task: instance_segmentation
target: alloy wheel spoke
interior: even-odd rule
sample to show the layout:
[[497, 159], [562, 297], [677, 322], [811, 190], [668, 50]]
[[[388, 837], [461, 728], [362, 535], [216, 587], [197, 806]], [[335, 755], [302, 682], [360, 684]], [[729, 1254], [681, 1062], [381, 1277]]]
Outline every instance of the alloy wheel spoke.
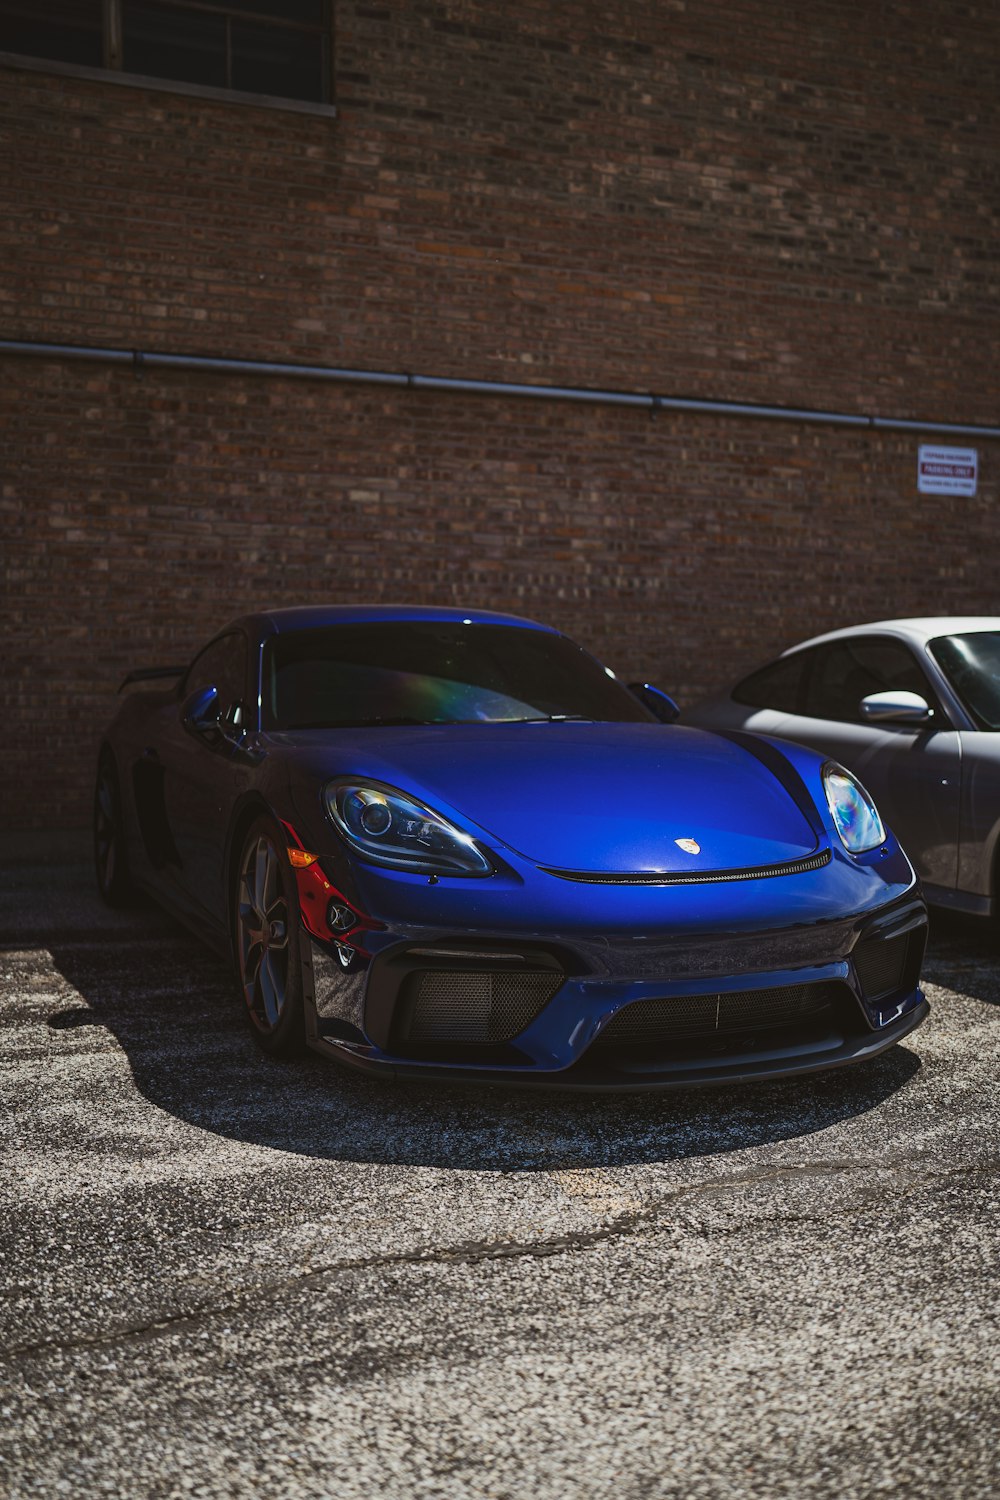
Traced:
[[238, 880], [236, 917], [239, 956], [246, 1002], [256, 1025], [265, 1032], [277, 1028], [285, 1010], [289, 955], [289, 911], [278, 854], [273, 840], [262, 832], [246, 850]]
[[250, 939], [244, 958], [244, 982], [249, 997], [257, 986], [262, 960], [264, 956], [264, 949], [262, 943]]
[[279, 921], [284, 922], [287, 909], [286, 902], [283, 895], [279, 893], [277, 897], [273, 899], [266, 909], [263, 914], [266, 921], [270, 922]]
[[261, 910], [265, 915], [281, 894], [275, 889], [277, 874], [277, 859], [272, 845], [267, 842], [265, 864], [263, 897]]
[[257, 843], [254, 859], [253, 884], [253, 901], [256, 912], [263, 918], [263, 914], [266, 908], [266, 899], [268, 875], [269, 851], [269, 846], [265, 838], [260, 838]]
[[266, 1018], [270, 1026], [275, 1026], [280, 1018], [283, 996], [280, 985], [276, 981], [271, 953], [268, 951], [264, 956], [259, 972], [259, 987], [264, 1006]]

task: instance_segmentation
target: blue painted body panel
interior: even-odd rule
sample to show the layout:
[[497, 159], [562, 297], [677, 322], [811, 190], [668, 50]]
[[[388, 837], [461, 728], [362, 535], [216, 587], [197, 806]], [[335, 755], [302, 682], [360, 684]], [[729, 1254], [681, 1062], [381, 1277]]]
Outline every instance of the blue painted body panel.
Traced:
[[[369, 775], [406, 791], [442, 812], [488, 846], [520, 854], [533, 863], [575, 870], [611, 872], [717, 870], [798, 858], [817, 849], [816, 833], [787, 791], [753, 755], [728, 740], [701, 731], [658, 724], [514, 723], [364, 730], [338, 735], [316, 730], [280, 738], [321, 786], [333, 776]], [[674, 840], [693, 837], [702, 847], [698, 857], [682, 852]]]
[[897, 848], [867, 865], [849, 866], [850, 855], [835, 853], [828, 867], [803, 874], [707, 885], [649, 886], [583, 884], [549, 875], [508, 850], [507, 869], [482, 882], [443, 876], [432, 886], [425, 877], [369, 866], [355, 871], [363, 908], [393, 931], [419, 935], [450, 930], [480, 935], [490, 932], [528, 939], [546, 934], [575, 941], [598, 939], [609, 944], [647, 944], [665, 936], [722, 935], [787, 929], [871, 914], [916, 888], [908, 862]]
[[[534, 1024], [517, 1040], [535, 1068], [560, 1071], [576, 1064], [604, 1024], [623, 1006], [637, 1000], [720, 993], [833, 980], [848, 982], [873, 1028], [883, 1021], [878, 1009], [867, 1005], [849, 960], [860, 935], [881, 920], [908, 920], [921, 909], [910, 864], [897, 846], [859, 866], [844, 852], [835, 852], [828, 867], [805, 874], [703, 886], [626, 887], [568, 883], [512, 856], [509, 871], [483, 882], [442, 878], [432, 887], [425, 878], [370, 867], [360, 874], [355, 895], [384, 929], [366, 934], [365, 948], [374, 960], [417, 945], [447, 950], [449, 942], [460, 941], [486, 949], [501, 942], [515, 948], [546, 944], [573, 955], [582, 971], [570, 976]], [[900, 1015], [916, 1008], [922, 998], [917, 990], [907, 995]], [[369, 1055], [390, 1060], [391, 1053], [376, 1049]]]
[[[375, 1071], [631, 1087], [807, 1071], [870, 1055], [903, 1036], [927, 1014], [916, 980], [884, 1005], [867, 1000], [852, 957], [861, 938], [921, 928], [926, 918], [912, 869], [890, 832], [883, 846], [856, 857], [846, 851], [834, 827], [822, 787], [823, 756], [786, 742], [645, 722], [513, 722], [250, 733], [231, 756], [176, 735], [177, 696], [160, 690], [136, 694], [122, 709], [108, 739], [118, 764], [129, 828], [129, 857], [143, 884], [223, 948], [229, 941], [232, 856], [247, 815], [266, 810], [289, 831], [289, 840], [319, 856], [324, 885], [365, 917], [365, 928], [343, 943], [315, 919], [303, 946], [310, 1037], [316, 1048]], [[557, 955], [563, 978], [549, 1002], [517, 1038], [508, 1061], [416, 1060], [390, 1046], [391, 1025], [374, 1000], [382, 976], [399, 956], [452, 943], [462, 950], [542, 950]], [[835, 980], [855, 997], [858, 1034], [809, 1047], [764, 1047], [753, 1060], [704, 1058], [586, 1078], [587, 1049], [621, 1007], [639, 1001], [788, 987]], [[495, 869], [487, 877], [429, 876], [382, 867], [364, 860], [344, 843], [324, 806], [324, 788], [336, 776], [387, 783], [435, 810], [482, 845]], [[182, 860], [153, 859], [132, 794], [133, 769], [160, 735], [169, 777], [169, 736], [179, 743], [190, 787], [205, 773], [196, 839], [216, 856], [201, 865], [218, 871], [205, 902], [196, 902]], [[258, 650], [274, 633], [370, 621], [433, 620], [548, 630], [530, 621], [481, 611], [398, 607], [262, 611], [235, 624]], [[604, 883], [600, 876], [708, 876], [726, 871], [726, 879], [685, 884]], [[819, 855], [827, 862], [796, 873], [772, 873], [777, 866]], [[184, 800], [167, 779], [162, 795], [165, 813]], [[677, 839], [696, 840], [698, 852], [683, 852]], [[592, 884], [551, 872], [590, 874]]]

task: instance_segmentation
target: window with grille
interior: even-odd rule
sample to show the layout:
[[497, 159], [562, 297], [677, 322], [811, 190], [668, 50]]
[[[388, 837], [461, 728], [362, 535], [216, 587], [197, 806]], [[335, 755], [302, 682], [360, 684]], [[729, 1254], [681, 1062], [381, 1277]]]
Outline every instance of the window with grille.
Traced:
[[12, 0], [0, 0], [0, 52], [163, 82], [204, 90], [315, 104], [330, 102], [331, 0], [167, 0]]

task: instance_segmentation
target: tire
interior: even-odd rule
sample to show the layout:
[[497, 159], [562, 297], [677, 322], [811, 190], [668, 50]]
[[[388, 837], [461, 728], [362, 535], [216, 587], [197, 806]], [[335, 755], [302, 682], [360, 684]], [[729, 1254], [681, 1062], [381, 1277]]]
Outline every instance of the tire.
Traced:
[[128, 865], [118, 774], [111, 753], [105, 749], [100, 758], [95, 788], [93, 811], [93, 839], [96, 881], [101, 898], [108, 906], [118, 908], [132, 904], [135, 893]]
[[235, 874], [232, 905], [233, 947], [238, 991], [258, 1045], [271, 1056], [294, 1056], [304, 1047], [304, 1021], [297, 889], [285, 852], [286, 842], [271, 819], [261, 815], [245, 834]]

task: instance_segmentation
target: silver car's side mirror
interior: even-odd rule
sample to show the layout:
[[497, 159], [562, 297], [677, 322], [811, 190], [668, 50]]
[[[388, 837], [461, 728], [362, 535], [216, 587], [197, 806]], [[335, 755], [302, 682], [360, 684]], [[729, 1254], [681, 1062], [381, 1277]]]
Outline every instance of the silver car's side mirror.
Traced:
[[895, 723], [914, 726], [928, 724], [934, 719], [934, 713], [923, 696], [906, 690], [893, 690], [870, 694], [861, 700], [859, 707], [861, 716], [866, 721], [876, 723]]

